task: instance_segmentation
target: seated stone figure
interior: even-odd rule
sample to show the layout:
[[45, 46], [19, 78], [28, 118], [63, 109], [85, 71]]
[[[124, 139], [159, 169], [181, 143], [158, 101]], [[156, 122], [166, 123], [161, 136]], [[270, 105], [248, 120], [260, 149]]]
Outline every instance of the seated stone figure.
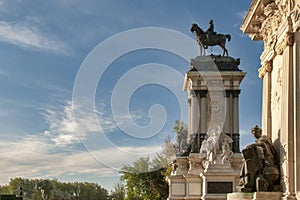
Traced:
[[269, 191], [280, 191], [279, 180], [280, 174], [278, 169], [278, 165], [276, 161], [276, 152], [274, 148], [270, 139], [266, 135], [262, 135], [262, 129], [256, 126], [251, 129], [252, 135], [257, 139], [255, 143], [249, 145], [244, 149], [242, 150], [242, 154], [244, 159], [242, 168], [240, 176], [241, 180], [240, 181], [240, 187], [241, 192]]

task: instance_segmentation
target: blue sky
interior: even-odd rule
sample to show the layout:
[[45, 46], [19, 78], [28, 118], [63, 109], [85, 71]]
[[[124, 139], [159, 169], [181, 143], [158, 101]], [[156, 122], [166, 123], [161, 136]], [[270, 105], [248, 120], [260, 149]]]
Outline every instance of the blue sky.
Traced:
[[[84, 84], [76, 86], [88, 62], [97, 62], [120, 51], [122, 45], [139, 45], [138, 40], [145, 40], [149, 37], [157, 39], [154, 46], [166, 45], [168, 38], [163, 38], [163, 30], [171, 31], [180, 38], [180, 34], [195, 41], [195, 35], [190, 32], [191, 24], [195, 22], [205, 30], [208, 26], [208, 20], [214, 19], [216, 32], [231, 34], [232, 40], [226, 43], [230, 56], [241, 59], [240, 68], [248, 74], [241, 84], [240, 105], [240, 130], [242, 147], [254, 140], [248, 130], [255, 124], [261, 124], [261, 88], [262, 80], [257, 77], [257, 70], [260, 66], [259, 57], [263, 47], [262, 42], [252, 41], [240, 31], [240, 26], [251, 2], [250, 0], [238, 1], [233, 0], [187, 1], [133, 1], [64, 0], [46, 1], [0, 0], [0, 156], [0, 184], [6, 184], [11, 177], [19, 176], [27, 178], [57, 178], [62, 181], [94, 181], [109, 189], [119, 179], [118, 168], [142, 156], [157, 152], [166, 136], [173, 138], [172, 128], [176, 119], [188, 120], [185, 114], [188, 105], [180, 102], [188, 96], [182, 90], [184, 73], [189, 69], [189, 59], [199, 55], [195, 52], [196, 40], [190, 49], [181, 53], [192, 57], [183, 58], [174, 53], [161, 48], [141, 48], [129, 51], [112, 60], [107, 66], [98, 65], [95, 73], [91, 72], [84, 80]], [[83, 93], [90, 90], [89, 86], [94, 87], [92, 99], [88, 99], [88, 106], [74, 104], [74, 93], [79, 89]], [[134, 33], [130, 39], [113, 43], [117, 37], [124, 38], [122, 34], [130, 33], [131, 29]], [[97, 53], [97, 47], [102, 48], [106, 40], [111, 45], [101, 54]], [[207, 53], [220, 54], [219, 47], [208, 48]], [[146, 27], [152, 27], [158, 35], [148, 34]], [[181, 48], [178, 40], [168, 46]], [[140, 86], [132, 93], [126, 94], [131, 91], [130, 87]], [[89, 60], [93, 55], [100, 60]], [[135, 30], [142, 30], [141, 34], [137, 34]], [[132, 131], [134, 126], [138, 127], [136, 132]], [[94, 79], [99, 81], [92, 85]], [[103, 73], [97, 77], [102, 69]]]

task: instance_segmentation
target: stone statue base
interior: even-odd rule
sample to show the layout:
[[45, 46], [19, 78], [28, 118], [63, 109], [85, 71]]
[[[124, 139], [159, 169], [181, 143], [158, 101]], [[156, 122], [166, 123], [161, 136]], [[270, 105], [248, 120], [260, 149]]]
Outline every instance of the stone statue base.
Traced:
[[241, 200], [271, 200], [269, 199], [276, 200], [280, 200], [282, 196], [282, 192], [248, 192], [250, 193], [244, 192], [234, 192], [236, 193], [231, 193], [227, 194], [227, 200]]

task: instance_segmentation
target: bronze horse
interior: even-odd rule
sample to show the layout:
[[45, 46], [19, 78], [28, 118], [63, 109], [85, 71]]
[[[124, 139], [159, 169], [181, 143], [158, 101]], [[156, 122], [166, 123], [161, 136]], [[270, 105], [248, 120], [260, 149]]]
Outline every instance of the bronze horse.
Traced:
[[[229, 34], [223, 35], [225, 34], [211, 34], [208, 39], [208, 34], [201, 29], [198, 25], [194, 23], [191, 28], [191, 32], [196, 32], [197, 41], [200, 47], [200, 54], [203, 55], [202, 50], [208, 48], [208, 46], [213, 46], [218, 45], [222, 48], [223, 52], [223, 56], [224, 56], [226, 52], [226, 56], [228, 56], [228, 52], [226, 48], [225, 49], [226, 39], [227, 38], [229, 42], [231, 40], [231, 36]], [[205, 50], [204, 53], [205, 55]]]

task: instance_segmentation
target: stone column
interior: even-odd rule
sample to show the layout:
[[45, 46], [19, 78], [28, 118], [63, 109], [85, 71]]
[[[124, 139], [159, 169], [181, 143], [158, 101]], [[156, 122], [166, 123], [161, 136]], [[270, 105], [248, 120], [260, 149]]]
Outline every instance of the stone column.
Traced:
[[294, 120], [291, 119], [294, 115], [293, 98], [294, 100], [293, 83], [293, 48], [289, 46], [283, 51], [283, 63], [282, 80], [283, 78], [282, 85], [282, 100], [281, 128], [282, 138], [280, 138], [282, 146], [280, 160], [281, 158], [281, 173], [282, 183], [284, 195], [283, 199], [293, 199], [295, 196], [295, 163], [294, 157], [295, 153], [294, 148]]
[[199, 134], [198, 135], [199, 123], [199, 115], [200, 117], [199, 111], [200, 107], [199, 104], [199, 100], [197, 97], [198, 91], [194, 90], [192, 90], [190, 91], [191, 103], [191, 121], [189, 122], [191, 134], [190, 135], [191, 144], [190, 142], [191, 147], [191, 151], [192, 153], [196, 153], [199, 152], [199, 144], [198, 140]]
[[199, 142], [199, 148], [200, 148], [203, 141], [205, 137], [207, 131], [206, 128], [206, 102], [207, 90], [201, 90], [199, 91], [200, 107], [200, 118], [199, 135], [200, 133]]
[[232, 92], [232, 90], [225, 90], [225, 115], [226, 113], [225, 118], [225, 122], [223, 132], [226, 134], [230, 134], [231, 136], [230, 131], [231, 133], [230, 126], [231, 111], [230, 100], [230, 95]]
[[259, 77], [263, 79], [263, 89], [262, 108], [262, 126], [263, 132], [269, 136], [271, 138], [272, 138], [272, 134], [271, 136], [272, 130], [272, 126], [271, 107], [271, 89], [272, 91], [271, 84], [272, 84], [271, 79], [271, 74], [273, 66], [272, 61], [267, 61], [263, 63], [261, 68], [259, 70]]
[[191, 132], [191, 136], [194, 137], [197, 132], [199, 121], [199, 109], [198, 100], [196, 95], [196, 91], [192, 90], [194, 91], [189, 92], [192, 94], [190, 94], [191, 98], [191, 123], [190, 121], [191, 126], [190, 130]]
[[294, 146], [295, 154], [295, 164], [296, 168], [295, 175], [296, 181], [295, 179], [296, 185], [296, 193], [298, 198], [300, 198], [300, 146], [300, 96], [300, 68], [299, 70], [300, 62], [300, 32], [298, 32], [294, 34], [294, 38], [293, 55], [294, 56], [293, 60], [294, 66], [293, 65], [294, 71], [294, 83], [295, 81], [294, 88], [294, 95], [295, 93], [294, 100], [294, 132], [295, 142]]
[[192, 98], [189, 90], [188, 94], [189, 92], [188, 97], [188, 136], [187, 141], [188, 143], [192, 142], [191, 140], [193, 136], [191, 135], [193, 134], [191, 130], [191, 123], [192, 119], [191, 115], [192, 117], [191, 102], [191, 98]]
[[240, 152], [239, 143], [239, 98], [240, 90], [234, 90], [232, 91], [233, 101], [233, 115], [232, 119], [233, 127], [232, 137], [233, 141], [233, 152], [236, 153], [236, 152]]

